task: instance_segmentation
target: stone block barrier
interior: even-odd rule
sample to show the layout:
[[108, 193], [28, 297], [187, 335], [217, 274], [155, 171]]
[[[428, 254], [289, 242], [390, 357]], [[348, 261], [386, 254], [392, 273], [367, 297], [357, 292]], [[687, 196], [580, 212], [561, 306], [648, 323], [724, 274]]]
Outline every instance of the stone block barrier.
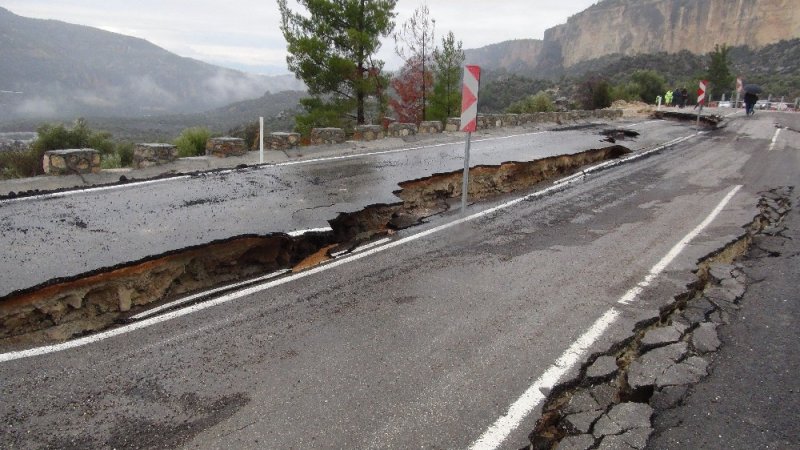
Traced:
[[138, 169], [156, 166], [171, 162], [176, 160], [178, 156], [178, 150], [176, 146], [170, 144], [156, 143], [141, 143], [134, 146], [133, 161], [133, 168]]
[[448, 118], [445, 127], [445, 131], [450, 132], [455, 132], [460, 130], [460, 125], [461, 121], [459, 116], [455, 118]]
[[286, 150], [296, 148], [300, 145], [301, 137], [300, 133], [280, 132], [274, 132], [265, 136], [264, 147], [268, 150]]
[[43, 170], [45, 174], [54, 175], [82, 174], [89, 173], [99, 173], [101, 161], [100, 153], [93, 149], [84, 148], [82, 149], [69, 149], [53, 150], [45, 152], [43, 159]]
[[412, 136], [417, 134], [417, 125], [410, 123], [391, 123], [388, 128], [388, 135], [392, 137], [399, 137]]
[[435, 134], [442, 133], [444, 128], [443, 124], [439, 121], [424, 121], [419, 124], [418, 130], [418, 134]]
[[353, 139], [357, 141], [372, 141], [382, 139], [385, 137], [385, 132], [382, 126], [378, 125], [362, 125], [355, 127]]
[[322, 145], [327, 144], [327, 145], [344, 143], [346, 140], [346, 135], [344, 130], [340, 128], [313, 128], [311, 134], [310, 139], [311, 145]]
[[206, 156], [212, 156], [221, 158], [225, 158], [231, 156], [243, 156], [247, 154], [248, 150], [246, 145], [244, 139], [231, 137], [220, 137], [218, 138], [211, 138], [207, 141], [206, 148]]

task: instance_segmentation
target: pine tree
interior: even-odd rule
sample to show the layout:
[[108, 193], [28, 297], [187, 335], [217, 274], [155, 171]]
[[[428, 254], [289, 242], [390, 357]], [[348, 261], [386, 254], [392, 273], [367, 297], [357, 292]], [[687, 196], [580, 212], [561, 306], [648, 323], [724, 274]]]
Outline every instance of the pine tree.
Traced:
[[448, 118], [456, 116], [460, 113], [461, 95], [460, 85], [465, 57], [461, 41], [456, 41], [452, 31], [442, 39], [442, 47], [434, 51], [433, 57], [435, 65], [435, 82], [433, 92], [430, 99], [430, 111], [428, 115], [430, 119], [444, 121]]
[[709, 68], [707, 74], [707, 79], [711, 85], [708, 90], [710, 95], [716, 98], [721, 96], [724, 93], [732, 90], [735, 79], [734, 75], [730, 72], [730, 66], [729, 55], [730, 47], [723, 45], [715, 45], [715, 50], [709, 54], [710, 58]]
[[304, 104], [312, 118], [340, 116], [345, 111], [356, 110], [355, 119], [357, 124], [365, 124], [365, 104], [368, 97], [381, 94], [384, 80], [381, 74], [383, 62], [374, 58], [381, 45], [380, 38], [389, 36], [393, 32], [396, 0], [298, 0], [297, 2], [307, 10], [307, 16], [290, 10], [286, 0], [277, 0], [282, 18], [281, 30], [287, 42], [289, 55], [287, 61], [289, 69], [306, 84], [313, 99]]

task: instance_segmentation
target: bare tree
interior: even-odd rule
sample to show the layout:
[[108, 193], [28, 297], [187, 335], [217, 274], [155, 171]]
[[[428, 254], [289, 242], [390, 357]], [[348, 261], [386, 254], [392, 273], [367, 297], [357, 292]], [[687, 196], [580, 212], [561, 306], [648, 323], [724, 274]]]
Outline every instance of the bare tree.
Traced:
[[435, 19], [431, 19], [427, 5], [422, 4], [407, 21], [403, 23], [399, 31], [393, 35], [395, 43], [395, 51], [404, 61], [406, 66], [419, 66], [421, 71], [422, 89], [421, 95], [422, 99], [420, 117], [425, 121], [428, 92], [432, 87], [427, 81], [431, 76], [427, 72], [431, 70], [432, 64], [432, 56], [435, 49]]

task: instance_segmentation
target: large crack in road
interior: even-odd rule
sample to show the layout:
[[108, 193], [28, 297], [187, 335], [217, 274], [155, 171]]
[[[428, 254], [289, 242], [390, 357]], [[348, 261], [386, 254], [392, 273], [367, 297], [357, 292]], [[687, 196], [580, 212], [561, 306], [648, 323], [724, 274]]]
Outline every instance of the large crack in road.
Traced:
[[658, 316], [637, 324], [629, 338], [613, 345], [606, 351], [589, 356], [574, 378], [561, 383], [552, 390], [544, 402], [542, 413], [529, 437], [532, 444], [524, 448], [532, 450], [547, 450], [557, 448], [644, 448], [652, 431], [651, 416], [676, 406], [687, 393], [689, 386], [698, 382], [708, 374], [708, 356], [720, 347], [715, 328], [730, 322], [730, 316], [735, 314], [749, 282], [737, 262], [744, 257], [776, 257], [775, 251], [758, 245], [758, 235], [780, 236], [782, 221], [792, 207], [791, 198], [794, 187], [780, 187], [763, 193], [758, 205], [761, 212], [744, 228], [741, 236], [697, 262], [696, 280], [659, 311]]
[[[67, 278], [54, 279], [39, 285], [13, 292], [0, 299], [0, 347], [13, 347], [62, 341], [114, 326], [149, 308], [198, 292], [236, 282], [238, 288], [243, 281], [284, 269], [303, 270], [328, 260], [336, 253], [341, 254], [377, 237], [422, 223], [424, 219], [445, 212], [461, 195], [461, 170], [400, 183], [401, 189], [394, 193], [402, 202], [369, 206], [358, 212], [343, 214], [329, 221], [332, 230], [310, 232], [297, 237], [283, 233], [237, 236], [145, 258], [140, 260], [97, 270]], [[469, 197], [475, 202], [531, 188], [540, 183], [569, 175], [588, 165], [619, 158], [631, 152], [626, 147], [615, 145], [568, 155], [555, 156], [528, 162], [508, 162], [493, 166], [477, 166], [470, 169]]]

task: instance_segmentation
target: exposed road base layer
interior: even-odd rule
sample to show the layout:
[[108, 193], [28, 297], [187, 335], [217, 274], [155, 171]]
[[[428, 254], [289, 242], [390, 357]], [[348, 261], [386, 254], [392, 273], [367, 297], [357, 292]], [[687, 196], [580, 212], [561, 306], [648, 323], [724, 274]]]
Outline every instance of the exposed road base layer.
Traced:
[[[698, 118], [697, 112], [692, 112], [689, 109], [689, 112], [669, 111], [656, 111], [652, 113], [652, 117], [656, 119], [661, 119], [682, 121], [689, 122], [697, 122]], [[703, 126], [713, 129], [719, 128], [724, 120], [722, 117], [715, 115], [704, 115], [700, 115], [699, 123]]]
[[[280, 234], [260, 236], [240, 236], [163, 254], [65, 279], [55, 279], [38, 286], [14, 292], [0, 299], [0, 346], [12, 346], [60, 341], [107, 328], [151, 307], [225, 284], [244, 281], [282, 269], [303, 270], [331, 259], [331, 254], [344, 252], [379, 235], [418, 224], [422, 219], [446, 211], [452, 199], [460, 198], [462, 172], [458, 171], [401, 183], [402, 190], [395, 192], [403, 201], [390, 205], [372, 205], [356, 213], [343, 214], [330, 221], [332, 231], [310, 233], [297, 237]], [[530, 188], [538, 183], [571, 174], [583, 166], [619, 157], [631, 151], [621, 145], [527, 162], [509, 162], [494, 166], [478, 166], [470, 169], [469, 197], [475, 201]]]

